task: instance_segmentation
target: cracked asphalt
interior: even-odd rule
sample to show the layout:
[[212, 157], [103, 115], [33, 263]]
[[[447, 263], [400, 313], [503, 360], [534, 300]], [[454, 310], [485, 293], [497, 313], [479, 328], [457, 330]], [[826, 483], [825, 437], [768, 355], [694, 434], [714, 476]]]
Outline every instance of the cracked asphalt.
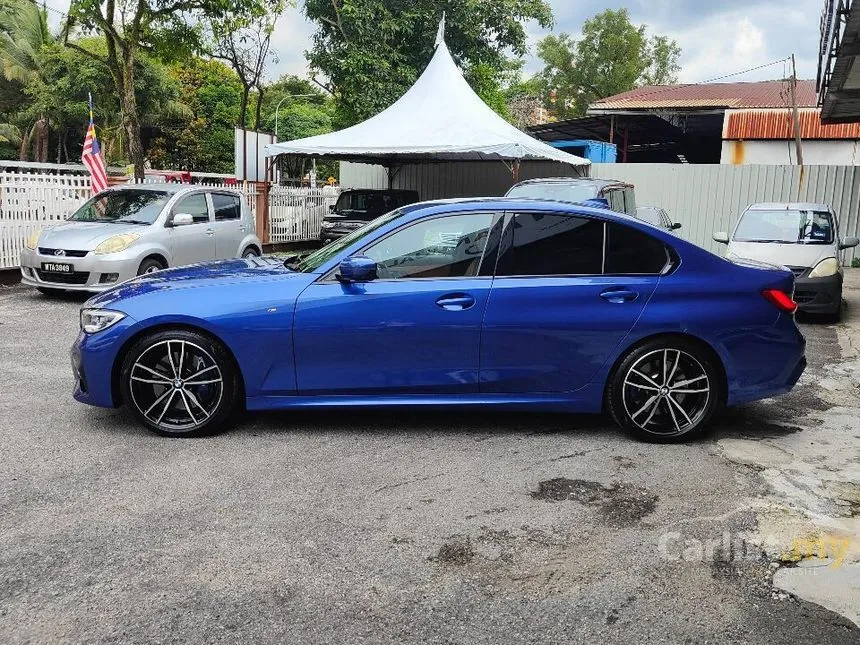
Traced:
[[[661, 446], [638, 443], [619, 432], [607, 418], [456, 411], [323, 411], [248, 416], [234, 431], [211, 439], [169, 440], [150, 434], [123, 411], [89, 408], [72, 401], [68, 349], [77, 333], [79, 298], [50, 299], [19, 287], [0, 287], [0, 639], [2, 643], [617, 643], [858, 643], [860, 631], [850, 620], [773, 583], [773, 575], [797, 567], [768, 542], [766, 515], [782, 508], [806, 518], [826, 511], [847, 521], [853, 506], [827, 502], [831, 484], [816, 488], [811, 464], [833, 473], [857, 460], [860, 433], [825, 423], [832, 408], [856, 420], [856, 391], [841, 325], [802, 324], [809, 341], [809, 373], [794, 392], [777, 400], [746, 405], [723, 414], [709, 437], [688, 445]], [[848, 294], [851, 316], [860, 314], [860, 290]], [[799, 443], [817, 444], [817, 453], [800, 454]], [[838, 451], [822, 448], [839, 437]]]

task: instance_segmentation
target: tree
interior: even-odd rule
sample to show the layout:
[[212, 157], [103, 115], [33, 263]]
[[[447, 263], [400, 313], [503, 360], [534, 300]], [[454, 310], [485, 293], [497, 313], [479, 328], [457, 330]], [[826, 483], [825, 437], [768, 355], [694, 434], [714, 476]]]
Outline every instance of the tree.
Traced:
[[[134, 164], [136, 177], [142, 179], [144, 175], [144, 152], [141, 135], [141, 113], [135, 90], [135, 63], [142, 52], [153, 52], [168, 58], [200, 47], [199, 30], [194, 23], [201, 19], [218, 20], [229, 12], [244, 15], [264, 12], [267, 0], [72, 0], [65, 29], [67, 44], [103, 64], [113, 81], [121, 104], [121, 121], [125, 136], [129, 160]], [[87, 33], [98, 33], [104, 38], [107, 50], [104, 56], [91, 53], [67, 39], [75, 27]]]
[[681, 51], [676, 42], [664, 36], [647, 37], [645, 25], [636, 26], [632, 24], [626, 9], [604, 11], [584, 22], [581, 39], [577, 41], [567, 34], [549, 35], [538, 43], [537, 54], [544, 64], [540, 77], [544, 85], [545, 99], [563, 118], [584, 115], [588, 105], [596, 100], [648, 84], [663, 84], [676, 82], [679, 69], [678, 61]]
[[[0, 65], [4, 79], [21, 87], [41, 78], [39, 54], [43, 46], [50, 44], [55, 41], [47, 25], [46, 11], [28, 0], [17, 0], [4, 5], [0, 11]], [[30, 113], [25, 117], [20, 112], [16, 116], [22, 120], [20, 131], [11, 123], [5, 124], [7, 133], [3, 138], [7, 141], [15, 140], [20, 143], [19, 155], [22, 160], [28, 159], [31, 142], [34, 143], [36, 161], [46, 162], [49, 131], [49, 122], [43, 113], [37, 114]]]
[[489, 75], [502, 73], [508, 51], [520, 58], [526, 51], [526, 35], [522, 22], [533, 19], [545, 28], [552, 25], [552, 12], [546, 0], [495, 0], [491, 3], [472, 0], [314, 0], [305, 0], [304, 14], [316, 24], [312, 47], [307, 56], [313, 70], [328, 79], [318, 83], [334, 95], [336, 104], [335, 125], [344, 127], [365, 119], [387, 107], [403, 94], [416, 79], [431, 58], [437, 25], [444, 9], [447, 17], [446, 42], [452, 54], [473, 82], [485, 81]]

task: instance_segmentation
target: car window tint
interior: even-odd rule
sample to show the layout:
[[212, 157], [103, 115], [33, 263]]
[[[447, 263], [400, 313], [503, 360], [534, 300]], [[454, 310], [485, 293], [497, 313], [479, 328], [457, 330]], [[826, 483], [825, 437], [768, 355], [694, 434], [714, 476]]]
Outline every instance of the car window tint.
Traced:
[[512, 224], [513, 228], [512, 242], [499, 261], [498, 275], [572, 275], [601, 273], [603, 256], [603, 223], [598, 220], [573, 216], [544, 213], [526, 214], [515, 214]]
[[493, 218], [492, 213], [475, 213], [442, 217], [418, 222], [396, 232], [368, 247], [363, 253], [377, 262], [377, 274], [382, 279], [422, 278], [439, 277], [465, 277], [477, 275], [483, 251], [486, 244]]
[[631, 227], [610, 222], [607, 227], [607, 248], [605, 270], [605, 274], [659, 274], [665, 267], [668, 261], [667, 251], [663, 243], [648, 235]]
[[208, 204], [204, 193], [197, 193], [188, 196], [179, 201], [177, 205], [174, 209], [174, 213], [187, 213], [192, 216], [194, 223], [201, 223], [209, 221], [209, 217]]
[[215, 219], [217, 221], [241, 219], [241, 204], [238, 196], [232, 195], [214, 193], [212, 197]]

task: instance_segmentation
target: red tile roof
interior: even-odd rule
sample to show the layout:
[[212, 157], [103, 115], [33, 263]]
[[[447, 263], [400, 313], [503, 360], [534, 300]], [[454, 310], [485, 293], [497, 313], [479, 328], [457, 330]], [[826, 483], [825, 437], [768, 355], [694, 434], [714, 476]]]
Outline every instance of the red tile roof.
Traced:
[[[787, 108], [778, 110], [732, 110], [726, 112], [724, 127], [723, 139], [730, 140], [790, 139], [794, 137], [791, 113]], [[820, 109], [804, 109], [799, 111], [799, 118], [802, 139], [860, 139], [860, 123], [829, 125], [822, 125], [820, 118]]]
[[[765, 81], [761, 82], [729, 83], [709, 83], [694, 85], [681, 85], [647, 86], [605, 98], [591, 104], [588, 109], [599, 110], [609, 110], [679, 108], [778, 108], [790, 105], [790, 98], [788, 81]], [[814, 80], [798, 80], [797, 98], [799, 107], [817, 107], [817, 99]]]

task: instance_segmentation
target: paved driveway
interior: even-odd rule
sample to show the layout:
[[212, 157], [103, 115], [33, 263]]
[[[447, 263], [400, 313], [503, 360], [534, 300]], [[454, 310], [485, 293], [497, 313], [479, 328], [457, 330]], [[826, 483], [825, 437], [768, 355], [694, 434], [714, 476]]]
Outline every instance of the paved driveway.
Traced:
[[[859, 543], [853, 469], [860, 461], [860, 413], [851, 336], [860, 344], [860, 291], [849, 293], [851, 320], [840, 326], [803, 325], [809, 341], [810, 369], [795, 392], [777, 401], [748, 405], [725, 414], [709, 438], [689, 445], [659, 446], [635, 443], [602, 418], [450, 412], [326, 412], [255, 415], [230, 434], [198, 440], [167, 440], [147, 433], [124, 411], [91, 409], [72, 401], [68, 349], [76, 333], [79, 299], [51, 300], [21, 288], [0, 288], [0, 643], [390, 643], [617, 642], [858, 643], [860, 630], [845, 617], [800, 599], [813, 593], [771, 581], [794, 569], [792, 539], [827, 535], [825, 560], [806, 557], [800, 565], [835, 565], [846, 534], [849, 547], [839, 564], [849, 568]], [[851, 596], [817, 600], [850, 615]]]

